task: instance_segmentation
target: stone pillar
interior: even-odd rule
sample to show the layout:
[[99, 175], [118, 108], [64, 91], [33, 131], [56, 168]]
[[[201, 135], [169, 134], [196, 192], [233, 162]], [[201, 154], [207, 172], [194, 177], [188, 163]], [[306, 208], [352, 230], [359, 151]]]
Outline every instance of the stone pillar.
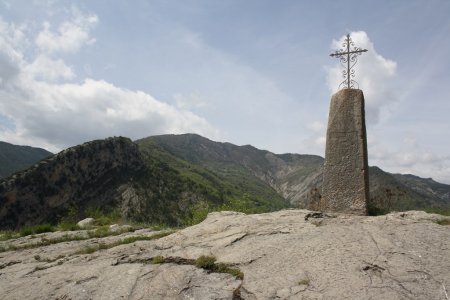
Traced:
[[364, 99], [363, 92], [358, 89], [343, 89], [332, 96], [330, 107], [327, 134], [325, 160], [322, 191], [322, 197], [320, 201], [320, 210], [349, 213], [363, 215], [367, 215], [367, 205], [369, 198], [368, 166], [367, 145], [365, 122]]

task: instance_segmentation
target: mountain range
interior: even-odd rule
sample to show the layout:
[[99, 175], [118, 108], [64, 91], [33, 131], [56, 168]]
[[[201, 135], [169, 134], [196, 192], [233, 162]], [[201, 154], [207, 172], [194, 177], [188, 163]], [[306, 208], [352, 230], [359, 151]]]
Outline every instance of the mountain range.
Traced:
[[[27, 169], [0, 180], [0, 228], [13, 228], [42, 223], [55, 223], [69, 216], [75, 219], [85, 217], [90, 210], [97, 209], [107, 213], [114, 213], [126, 219], [135, 221], [182, 226], [197, 223], [205, 218], [208, 211], [219, 210], [234, 210], [249, 213], [262, 213], [289, 207], [296, 207], [313, 209], [321, 189], [323, 157], [313, 155], [289, 154], [276, 154], [247, 145], [239, 146], [228, 143], [215, 142], [195, 134], [153, 136], [135, 141], [122, 137], [117, 137], [93, 141], [70, 148], [40, 161]], [[369, 171], [370, 179], [370, 193], [369, 212], [375, 214], [413, 209], [450, 210], [450, 186], [412, 175], [392, 174], [372, 166]]]

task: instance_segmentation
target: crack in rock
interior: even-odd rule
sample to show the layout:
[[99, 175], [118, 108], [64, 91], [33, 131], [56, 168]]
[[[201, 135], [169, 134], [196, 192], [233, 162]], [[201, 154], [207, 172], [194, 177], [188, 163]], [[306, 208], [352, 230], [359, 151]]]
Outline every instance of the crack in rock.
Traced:
[[10, 266], [21, 263], [23, 261], [17, 260], [13, 260], [2, 264], [0, 264], [0, 269], [3, 269]]
[[368, 264], [361, 269], [364, 271], [370, 271], [377, 272], [381, 272], [385, 270], [386, 270], [386, 269], [382, 267], [375, 264], [368, 263]]
[[87, 282], [91, 280], [98, 279], [98, 277], [96, 276], [93, 276], [83, 279], [75, 281], [75, 284], [79, 284]]
[[306, 222], [310, 218], [336, 218], [336, 216], [327, 214], [322, 212], [311, 212], [307, 214], [306, 214], [304, 218]]

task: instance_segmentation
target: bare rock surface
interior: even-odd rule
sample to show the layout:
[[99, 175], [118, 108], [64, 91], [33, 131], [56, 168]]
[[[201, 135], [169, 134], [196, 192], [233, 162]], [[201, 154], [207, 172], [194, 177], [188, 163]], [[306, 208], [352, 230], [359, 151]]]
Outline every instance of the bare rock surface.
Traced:
[[93, 226], [95, 221], [95, 219], [93, 218], [86, 218], [82, 220], [77, 223], [78, 226], [82, 228], [88, 228], [89, 226]]
[[[361, 299], [448, 299], [450, 287], [450, 226], [440, 225], [436, 222], [447, 217], [415, 211], [405, 212], [373, 217], [339, 214], [329, 215], [302, 210], [286, 210], [272, 213], [253, 215], [230, 212], [211, 213], [204, 222], [158, 239], [120, 245], [88, 254], [77, 254], [77, 250], [87, 245], [106, 244], [133, 236], [151, 236], [159, 232], [144, 229], [115, 236], [63, 242], [46, 246], [5, 252], [0, 253], [0, 294], [2, 299]], [[202, 255], [214, 255], [218, 261], [239, 269], [245, 274], [241, 281], [231, 274], [210, 272], [191, 264], [177, 263], [198, 258]], [[50, 239], [65, 234], [56, 232], [1, 242], [0, 246], [29, 244], [43, 238]], [[173, 258], [170, 263], [152, 264], [152, 259], [159, 256]], [[69, 234], [85, 236], [84, 230]]]

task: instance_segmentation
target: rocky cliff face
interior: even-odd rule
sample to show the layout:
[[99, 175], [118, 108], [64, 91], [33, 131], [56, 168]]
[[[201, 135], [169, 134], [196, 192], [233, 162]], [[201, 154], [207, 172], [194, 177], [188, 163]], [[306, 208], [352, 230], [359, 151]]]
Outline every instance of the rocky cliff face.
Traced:
[[[88, 238], [88, 234], [82, 231], [66, 233], [64, 242], [57, 242], [65, 234], [58, 232], [0, 242], [0, 246], [10, 249], [0, 255], [0, 290], [3, 299], [264, 299], [447, 299], [450, 291], [450, 232], [448, 225], [450, 218], [414, 211], [371, 217], [339, 214], [323, 215], [304, 210], [284, 210], [272, 213], [249, 215], [232, 212], [211, 213], [204, 222], [158, 239], [152, 239], [157, 233], [147, 229], [101, 238]], [[240, 270], [244, 277], [216, 271], [211, 265], [194, 263], [200, 256], [215, 256], [218, 262]], [[39, 247], [32, 246], [44, 240], [56, 242]], [[124, 242], [138, 240], [132, 244]]]
[[142, 168], [143, 164], [138, 148], [132, 141], [126, 138], [111, 138], [104, 140], [93, 141], [63, 151], [47, 159], [42, 161], [30, 168], [0, 181], [0, 227], [7, 228], [16, 228], [25, 225], [47, 222], [54, 223], [62, 216], [66, 215], [69, 209], [80, 211], [88, 206], [110, 206], [115, 205], [118, 197], [118, 187], [129, 181]]

